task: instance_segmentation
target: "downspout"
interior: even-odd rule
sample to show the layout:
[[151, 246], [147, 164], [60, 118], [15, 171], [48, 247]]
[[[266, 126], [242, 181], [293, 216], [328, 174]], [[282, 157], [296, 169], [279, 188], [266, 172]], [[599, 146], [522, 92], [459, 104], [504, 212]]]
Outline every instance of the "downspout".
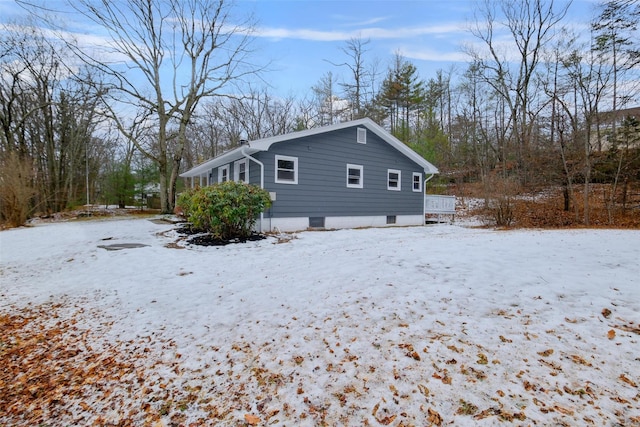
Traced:
[[432, 173], [426, 180], [425, 178], [424, 184], [425, 184], [432, 179], [435, 175], [435, 173]]
[[[241, 153], [248, 161], [253, 161], [260, 165], [260, 188], [264, 190], [264, 164], [260, 161], [248, 154], [245, 150], [249, 145], [242, 146]], [[259, 232], [262, 233], [263, 231], [264, 212], [260, 212], [260, 228]]]
[[423, 225], [426, 225], [426, 200], [426, 183], [432, 179], [435, 175], [435, 173], [432, 173], [429, 177], [424, 180], [423, 187], [423, 212], [423, 216], [425, 219], [423, 222]]

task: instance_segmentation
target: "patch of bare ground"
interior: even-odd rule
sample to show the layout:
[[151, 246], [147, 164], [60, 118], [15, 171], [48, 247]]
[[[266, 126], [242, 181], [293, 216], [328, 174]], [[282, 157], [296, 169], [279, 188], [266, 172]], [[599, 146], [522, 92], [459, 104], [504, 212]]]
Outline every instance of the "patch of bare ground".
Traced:
[[95, 219], [115, 217], [136, 216], [154, 216], [159, 214], [160, 210], [134, 208], [130, 207], [126, 208], [122, 208], [110, 206], [98, 205], [89, 205], [65, 211], [48, 214], [38, 214], [28, 222], [31, 223], [41, 223], [77, 220]]

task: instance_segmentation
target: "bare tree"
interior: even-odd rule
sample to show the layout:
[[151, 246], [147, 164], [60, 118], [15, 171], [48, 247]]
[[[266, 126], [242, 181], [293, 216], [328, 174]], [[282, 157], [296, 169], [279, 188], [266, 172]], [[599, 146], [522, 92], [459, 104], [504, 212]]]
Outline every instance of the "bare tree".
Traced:
[[98, 124], [96, 91], [100, 90], [99, 80], [85, 69], [75, 70], [76, 75], [82, 75], [82, 79], [75, 79], [68, 65], [69, 56], [65, 49], [50, 39], [32, 22], [23, 22], [6, 26], [0, 38], [0, 124], [0, 157], [6, 156], [8, 161], [21, 163], [32, 170], [31, 174], [20, 174], [25, 180], [24, 185], [36, 189], [27, 211], [53, 212], [59, 211], [87, 200], [84, 196], [89, 190], [90, 175], [95, 178], [95, 160], [97, 151], [92, 145], [96, 140], [92, 137]]
[[273, 96], [265, 89], [260, 90], [249, 88], [248, 93], [240, 98], [217, 98], [202, 104], [193, 118], [193, 122], [188, 132], [189, 143], [186, 149], [185, 159], [188, 166], [192, 166], [207, 159], [221, 154], [225, 151], [237, 147], [243, 139], [254, 140], [288, 133], [296, 129], [295, 104], [293, 97], [279, 98]]
[[364, 117], [367, 100], [367, 94], [371, 94], [373, 91], [368, 85], [373, 79], [374, 70], [366, 65], [364, 56], [371, 39], [364, 40], [359, 37], [353, 37], [347, 41], [345, 46], [340, 50], [349, 57], [349, 62], [338, 63], [328, 62], [337, 67], [345, 67], [349, 69], [350, 78], [341, 83], [350, 104], [350, 120]]
[[242, 137], [253, 140], [279, 135], [285, 134], [293, 130], [293, 114], [294, 102], [293, 98], [277, 98], [273, 96], [265, 89], [259, 90], [250, 88], [247, 94], [242, 98], [228, 100], [227, 105], [226, 116], [231, 116], [235, 122], [239, 123], [243, 133]]
[[303, 130], [313, 128], [319, 122], [317, 104], [316, 100], [309, 97], [310, 96], [306, 96], [297, 102], [295, 116], [295, 122], [294, 130]]
[[567, 52], [561, 60], [563, 70], [569, 90], [565, 91], [565, 96], [556, 98], [559, 106], [571, 122], [575, 140], [580, 143], [583, 151], [582, 174], [584, 180], [583, 199], [583, 224], [591, 225], [589, 196], [592, 173], [592, 160], [594, 140], [597, 145], [601, 144], [601, 133], [599, 121], [599, 107], [602, 103], [611, 78], [607, 65], [598, 58], [593, 51], [583, 51], [579, 49], [574, 49]]
[[336, 86], [337, 80], [331, 71], [324, 74], [324, 75], [312, 89], [314, 94], [317, 105], [319, 124], [320, 126], [337, 123], [341, 121], [345, 112], [348, 111], [348, 101], [340, 99], [336, 90]]
[[562, 34], [547, 53], [544, 61], [546, 73], [541, 73], [539, 77], [550, 107], [549, 128], [549, 140], [552, 150], [557, 149], [562, 165], [562, 182], [565, 212], [573, 209], [578, 221], [578, 213], [574, 201], [574, 180], [577, 174], [581, 171], [579, 167], [582, 152], [580, 148], [581, 134], [581, 120], [577, 110], [577, 83], [569, 69], [576, 65], [576, 61], [580, 57], [578, 53], [577, 37], [565, 29]]
[[[511, 138], [504, 142], [513, 142], [518, 166], [524, 172], [522, 178], [526, 179], [527, 158], [531, 139], [531, 134], [535, 120], [532, 108], [537, 92], [534, 86], [534, 76], [539, 64], [544, 47], [552, 37], [557, 26], [566, 14], [569, 3], [556, 9], [553, 0], [503, 0], [497, 1], [485, 0], [479, 12], [480, 16], [471, 30], [472, 34], [482, 42], [488, 51], [487, 55], [474, 51], [469, 52], [483, 70], [487, 82], [504, 101], [508, 112], [505, 123], [511, 130]], [[499, 30], [505, 30], [510, 38], [510, 48], [501, 46]]]
[[[253, 24], [249, 18], [238, 21], [233, 17], [231, 3], [226, 0], [130, 0], [126, 2], [113, 2], [106, 0], [69, 0], [69, 6], [107, 32], [108, 39], [101, 56], [79, 47], [77, 43], [71, 44], [75, 52], [87, 63], [99, 69], [112, 79], [105, 102], [111, 118], [117, 123], [120, 130], [143, 153], [157, 164], [160, 176], [161, 211], [172, 212], [175, 201], [176, 184], [186, 144], [187, 130], [198, 105], [203, 99], [214, 96], [233, 96], [232, 85], [258, 70], [248, 62]], [[141, 140], [137, 135], [143, 128], [148, 137]]]

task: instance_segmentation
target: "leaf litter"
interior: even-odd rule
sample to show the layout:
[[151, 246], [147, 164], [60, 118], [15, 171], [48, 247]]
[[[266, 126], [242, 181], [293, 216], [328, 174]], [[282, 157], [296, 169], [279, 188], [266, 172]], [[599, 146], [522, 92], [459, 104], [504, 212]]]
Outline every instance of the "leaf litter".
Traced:
[[[245, 244], [174, 251], [164, 246], [179, 238], [165, 225], [139, 219], [47, 225], [1, 232], [0, 307], [0, 425], [270, 425], [379, 425], [410, 426], [463, 424], [472, 425], [635, 425], [640, 423], [640, 361], [637, 355], [639, 302], [636, 255], [640, 239], [638, 232], [609, 230], [499, 232], [452, 226], [297, 233], [283, 246], [274, 238]], [[149, 245], [132, 251], [99, 251], [96, 244], [105, 236]]]

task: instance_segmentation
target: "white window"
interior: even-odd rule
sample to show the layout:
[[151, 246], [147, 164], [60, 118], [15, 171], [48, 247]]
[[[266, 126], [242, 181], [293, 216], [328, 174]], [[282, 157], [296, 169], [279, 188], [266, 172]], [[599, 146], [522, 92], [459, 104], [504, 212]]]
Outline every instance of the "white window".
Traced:
[[228, 164], [218, 168], [218, 182], [221, 183], [229, 180], [229, 173], [230, 167]]
[[401, 172], [400, 170], [388, 169], [388, 180], [387, 189], [389, 190], [400, 191], [401, 189]]
[[413, 191], [416, 192], [422, 192], [422, 173], [417, 172], [413, 172], [413, 181], [412, 179], [413, 186]]
[[276, 155], [275, 158], [275, 183], [298, 184], [298, 158], [286, 156]]
[[366, 144], [367, 130], [364, 128], [357, 128], [357, 142], [359, 143]]
[[363, 166], [361, 165], [347, 164], [346, 170], [347, 174], [346, 185], [349, 188], [363, 188]]
[[249, 177], [248, 173], [249, 165], [248, 159], [245, 159], [234, 162], [234, 181], [249, 183]]

